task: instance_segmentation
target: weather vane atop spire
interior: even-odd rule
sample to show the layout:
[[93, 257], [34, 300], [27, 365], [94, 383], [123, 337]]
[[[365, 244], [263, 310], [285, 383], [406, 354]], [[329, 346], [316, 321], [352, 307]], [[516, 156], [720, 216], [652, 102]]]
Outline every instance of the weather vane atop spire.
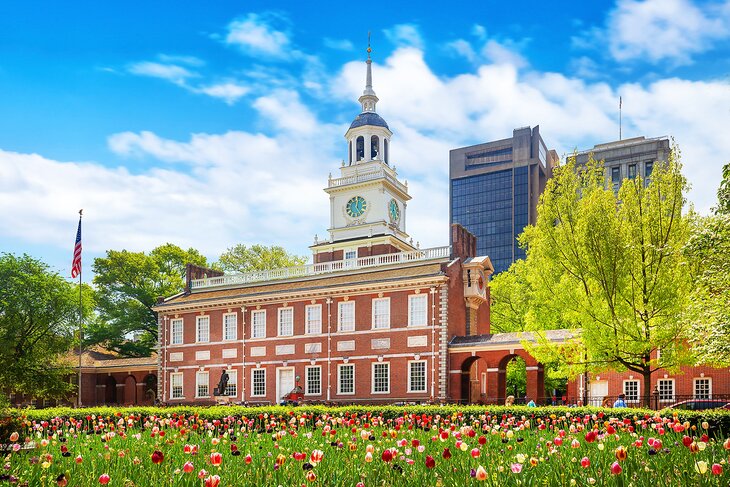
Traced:
[[372, 51], [370, 43], [371, 33], [369, 30], [368, 35], [368, 48], [367, 46], [368, 59], [370, 59], [370, 54]]

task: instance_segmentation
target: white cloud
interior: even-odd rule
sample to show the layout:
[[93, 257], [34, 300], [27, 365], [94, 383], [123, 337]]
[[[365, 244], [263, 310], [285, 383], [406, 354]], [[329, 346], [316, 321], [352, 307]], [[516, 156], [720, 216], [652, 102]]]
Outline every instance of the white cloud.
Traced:
[[189, 78], [193, 78], [199, 76], [198, 74], [178, 65], [172, 64], [166, 64], [155, 62], [145, 61], [132, 64], [127, 68], [129, 72], [136, 75], [152, 77], [163, 79], [179, 85], [184, 85]]
[[249, 13], [246, 17], [232, 22], [228, 25], [228, 31], [225, 39], [226, 43], [239, 47], [244, 52], [250, 55], [268, 58], [285, 59], [291, 58], [294, 53], [291, 44], [288, 32], [276, 29], [272, 24], [275, 19], [281, 20], [281, 18], [268, 14], [261, 14]]
[[237, 83], [238, 82], [222, 82], [224, 83], [214, 84], [197, 88], [198, 92], [217, 98], [224, 100], [227, 104], [232, 105], [240, 98], [250, 92], [250, 88]]
[[397, 46], [410, 46], [422, 49], [424, 46], [424, 42], [417, 26], [413, 24], [398, 24], [389, 29], [385, 29], [384, 32], [386, 36], [391, 42]]
[[487, 35], [487, 31], [485, 27], [479, 24], [475, 24], [472, 28], [472, 35], [476, 37], [478, 40], [482, 41], [486, 40]]
[[690, 64], [693, 55], [712, 49], [715, 43], [730, 38], [730, 1], [722, 5], [712, 3], [696, 4], [688, 0], [619, 0], [616, 7], [609, 15], [604, 29], [590, 28], [586, 34], [573, 38], [573, 45], [577, 48], [594, 46], [598, 43], [607, 46], [612, 57], [618, 62], [641, 60], [653, 63], [668, 62], [673, 65]]
[[254, 102], [254, 106], [260, 113], [271, 121], [276, 127], [285, 132], [297, 132], [307, 134], [312, 134], [321, 129], [315, 117], [306, 106], [301, 103], [297, 92], [289, 90], [278, 90], [266, 96], [260, 97]]
[[159, 54], [158, 57], [163, 63], [182, 64], [195, 67], [199, 67], [205, 65], [204, 61], [194, 56], [176, 55]]
[[353, 44], [350, 40], [344, 39], [334, 39], [326, 37], [323, 40], [323, 44], [327, 47], [331, 49], [347, 51], [351, 51], [355, 48]]
[[482, 52], [487, 60], [495, 64], [508, 64], [520, 68], [526, 67], [528, 64], [527, 60], [515, 50], [513, 46], [507, 45], [494, 40], [489, 40], [483, 47]]
[[471, 44], [467, 41], [463, 39], [457, 39], [446, 44], [446, 49], [453, 52], [458, 56], [465, 58], [468, 62], [472, 63], [476, 63], [478, 60], [478, 56]]

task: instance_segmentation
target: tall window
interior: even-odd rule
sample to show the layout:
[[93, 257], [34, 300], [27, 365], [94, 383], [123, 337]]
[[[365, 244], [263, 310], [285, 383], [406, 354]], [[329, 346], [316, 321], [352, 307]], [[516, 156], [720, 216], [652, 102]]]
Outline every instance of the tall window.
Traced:
[[322, 390], [321, 385], [321, 366], [307, 366], [305, 371], [306, 383], [306, 388], [305, 393], [308, 395], [320, 395]]
[[354, 381], [355, 365], [353, 364], [338, 364], [338, 394], [355, 394], [355, 385]]
[[711, 399], [712, 395], [711, 378], [694, 378], [694, 398], [699, 399]]
[[390, 298], [377, 298], [372, 300], [372, 329], [382, 329], [390, 327]]
[[390, 363], [372, 363], [372, 393], [390, 393]]
[[360, 160], [364, 159], [364, 140], [363, 136], [359, 136], [356, 140], [356, 161], [360, 161]]
[[631, 179], [635, 179], [637, 175], [637, 168], [636, 164], [629, 164], [628, 167], [628, 178]]
[[253, 369], [252, 374], [252, 396], [256, 396], [258, 397], [266, 395], [266, 369]]
[[620, 173], [620, 166], [616, 166], [611, 168], [611, 178], [613, 189], [616, 193], [619, 189], [620, 183], [621, 182]]
[[183, 319], [172, 319], [171, 322], [171, 344], [183, 344]]
[[170, 376], [171, 398], [174, 399], [178, 399], [183, 398], [183, 373], [171, 373]]
[[209, 396], [209, 372], [200, 372], [200, 371], [196, 373], [196, 397], [200, 398]]
[[674, 379], [659, 379], [657, 384], [659, 393], [659, 401], [674, 401]]
[[625, 380], [623, 384], [624, 385], [623, 390], [625, 397], [626, 402], [638, 402], [639, 398], [639, 380]]
[[251, 325], [252, 331], [251, 338], [262, 338], [266, 337], [266, 310], [257, 310], [251, 312]]
[[648, 161], [644, 163], [644, 183], [647, 187], [650, 183], [650, 177], [653, 170], [653, 165], [655, 164], [651, 161]]
[[225, 370], [229, 377], [227, 385], [225, 389], [226, 395], [232, 397], [237, 397], [237, 370]]
[[278, 313], [278, 336], [293, 336], [293, 310], [292, 306], [287, 308], [279, 308]]
[[305, 334], [321, 334], [322, 330], [322, 305], [308, 305], [305, 309]]
[[352, 141], [351, 140], [348, 144], [348, 158], [349, 156], [348, 162], [351, 163], [353, 162], [352, 143]]
[[196, 319], [196, 342], [202, 343], [209, 342], [209, 328], [210, 322], [208, 316], [198, 316]]
[[419, 295], [413, 295], [409, 296], [409, 305], [408, 326], [423, 326], [427, 325], [427, 302], [428, 296], [424, 294]]
[[389, 161], [389, 153], [388, 155], [389, 149], [389, 143], [387, 138], [385, 138], [384, 141], [384, 162], [386, 162], [386, 165]]
[[225, 340], [237, 340], [237, 314], [233, 313], [223, 315], [223, 325], [224, 329], [223, 338]]
[[347, 302], [342, 302], [338, 303], [338, 329], [340, 332], [355, 331], [355, 301], [349, 301]]
[[426, 392], [426, 361], [409, 361], [408, 380], [408, 392]]
[[371, 159], [377, 159], [379, 154], [379, 138], [375, 135], [374, 134], [371, 138]]

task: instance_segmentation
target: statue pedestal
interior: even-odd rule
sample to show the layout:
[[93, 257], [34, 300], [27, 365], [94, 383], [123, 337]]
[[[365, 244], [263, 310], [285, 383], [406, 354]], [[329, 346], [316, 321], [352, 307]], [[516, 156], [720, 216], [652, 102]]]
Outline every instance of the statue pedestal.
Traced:
[[232, 399], [234, 399], [230, 396], [225, 395], [227, 396], [213, 395], [214, 399], [217, 405], [229, 405], [232, 403]]

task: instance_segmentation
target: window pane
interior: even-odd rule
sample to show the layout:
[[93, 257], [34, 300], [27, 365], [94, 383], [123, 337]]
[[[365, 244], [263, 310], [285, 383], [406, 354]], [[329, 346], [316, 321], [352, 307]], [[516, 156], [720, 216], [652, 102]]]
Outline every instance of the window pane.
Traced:
[[171, 344], [183, 344], [183, 319], [176, 319], [171, 321]]
[[205, 316], [206, 317], [197, 317], [197, 342], [209, 342], [209, 317]]
[[349, 302], [340, 302], [338, 305], [339, 308], [338, 319], [339, 326], [338, 324], [339, 331], [355, 331], [355, 301]]
[[252, 396], [265, 396], [266, 390], [266, 382], [265, 369], [253, 369], [252, 379], [253, 383], [252, 388]]
[[279, 336], [289, 336], [293, 335], [293, 308], [280, 308], [278, 312], [279, 324]]
[[389, 328], [390, 324], [390, 299], [388, 298], [373, 299], [373, 328], [377, 329], [384, 328]]
[[224, 317], [224, 340], [233, 340], [237, 339], [237, 314], [225, 314]]
[[373, 392], [380, 393], [389, 393], [389, 363], [374, 363], [373, 366]]
[[342, 364], [338, 366], [338, 394], [351, 394], [355, 392], [354, 387], [354, 364]]
[[171, 398], [183, 398], [183, 377], [182, 373], [174, 373], [170, 375], [171, 391]]
[[306, 307], [306, 321], [305, 332], [308, 334], [321, 334], [322, 320], [321, 316], [322, 314], [322, 309], [321, 305], [310, 305]]
[[234, 397], [237, 396], [237, 370], [227, 370], [226, 373], [228, 374], [229, 378], [225, 391], [226, 395]]
[[658, 381], [659, 399], [663, 401], [670, 401], [674, 400], [674, 381], [669, 379], [662, 379]]
[[266, 335], [266, 310], [260, 310], [258, 311], [253, 311], [251, 315], [252, 317], [252, 338], [264, 338]]
[[196, 382], [197, 392], [196, 397], [206, 397], [209, 395], [208, 390], [208, 376], [209, 376], [208, 372], [197, 372], [196, 377]]
[[694, 385], [695, 387], [694, 394], [695, 398], [700, 399], [711, 399], [711, 383], [709, 378], [701, 378], [699, 379], [695, 379]]
[[409, 296], [409, 319], [408, 326], [423, 326], [427, 325], [427, 295]]
[[426, 392], [426, 361], [419, 361], [417, 362], [410, 362], [409, 367], [409, 392]]
[[321, 368], [317, 366], [318, 367], [306, 367], [306, 394], [315, 395], [321, 394]]
[[630, 402], [634, 402], [638, 401], [639, 397], [639, 381], [634, 380], [624, 381], [624, 392], [626, 401]]

